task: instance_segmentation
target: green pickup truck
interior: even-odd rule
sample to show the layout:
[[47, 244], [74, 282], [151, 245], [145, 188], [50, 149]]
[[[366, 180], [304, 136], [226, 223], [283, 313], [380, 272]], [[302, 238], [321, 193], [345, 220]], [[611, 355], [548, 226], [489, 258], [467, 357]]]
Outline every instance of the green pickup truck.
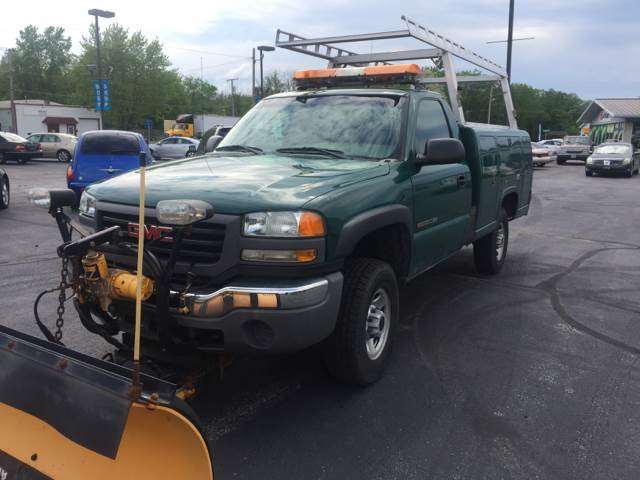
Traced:
[[[364, 385], [378, 379], [387, 363], [400, 318], [399, 287], [440, 263], [465, 246], [473, 244], [476, 270], [482, 274], [497, 274], [506, 260], [510, 221], [527, 214], [531, 200], [532, 160], [529, 134], [509, 127], [457, 123], [442, 96], [419, 88], [323, 88], [279, 94], [263, 99], [234, 127], [213, 153], [147, 168], [146, 225], [142, 230], [137, 224], [138, 174], [131, 172], [86, 188], [80, 206], [81, 221], [97, 229], [118, 225], [133, 238], [144, 231], [148, 250], [165, 262], [171, 250], [172, 228], [157, 221], [155, 207], [161, 200], [190, 199], [207, 202], [215, 210], [214, 216], [193, 225], [183, 242], [174, 271], [170, 295], [187, 299], [181, 306], [169, 299], [171, 332], [194, 352], [288, 352], [320, 344], [329, 371], [341, 381]], [[122, 332], [130, 336], [134, 312], [133, 303], [114, 303], [109, 310]], [[157, 339], [153, 304], [144, 302], [143, 337], [148, 346]], [[115, 253], [107, 256], [110, 265], [121, 265], [130, 260]]]

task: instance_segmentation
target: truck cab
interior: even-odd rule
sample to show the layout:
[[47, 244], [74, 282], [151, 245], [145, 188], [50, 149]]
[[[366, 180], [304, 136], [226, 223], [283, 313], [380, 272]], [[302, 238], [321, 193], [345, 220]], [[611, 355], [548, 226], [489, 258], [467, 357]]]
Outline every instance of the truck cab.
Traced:
[[[151, 241], [147, 248], [166, 263], [169, 249], [160, 236], [171, 229], [155, 220], [154, 207], [161, 200], [191, 198], [210, 203], [216, 212], [212, 219], [196, 224], [184, 240], [173, 279], [171, 321], [174, 334], [191, 345], [194, 352], [288, 352], [323, 342], [326, 362], [337, 378], [354, 383], [370, 383], [382, 373], [399, 318], [399, 286], [443, 261], [466, 245], [473, 243], [476, 267], [481, 274], [498, 273], [506, 258], [509, 222], [528, 212], [532, 169], [530, 139], [525, 132], [498, 126], [458, 124], [443, 97], [427, 90], [392, 88], [337, 88], [285, 93], [264, 99], [236, 125], [212, 154], [147, 169], [149, 224], [143, 229], [130, 227], [137, 215], [135, 172], [87, 188], [81, 206], [81, 217], [97, 230], [118, 225], [135, 237], [143, 232]], [[132, 306], [122, 305], [117, 308], [121, 329], [131, 328]], [[145, 324], [149, 342], [156, 337], [152, 305], [147, 305]], [[124, 260], [113, 254], [107, 258], [118, 265]]]

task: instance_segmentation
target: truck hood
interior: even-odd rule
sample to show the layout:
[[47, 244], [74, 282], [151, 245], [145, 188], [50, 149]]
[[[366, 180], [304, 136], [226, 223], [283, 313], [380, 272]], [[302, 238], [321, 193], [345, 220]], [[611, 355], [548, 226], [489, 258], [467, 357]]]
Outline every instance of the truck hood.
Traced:
[[[155, 207], [158, 201], [172, 199], [196, 199], [210, 202], [218, 213], [238, 214], [269, 209], [296, 209], [313, 199], [330, 191], [389, 173], [390, 169], [387, 161], [378, 161], [347, 159], [332, 159], [274, 155], [267, 154], [251, 156], [234, 154], [223, 156], [214, 154], [148, 167], [146, 173], [146, 190], [145, 203], [147, 207]], [[137, 206], [139, 193], [139, 176], [136, 170], [91, 186], [86, 190], [100, 201]]]

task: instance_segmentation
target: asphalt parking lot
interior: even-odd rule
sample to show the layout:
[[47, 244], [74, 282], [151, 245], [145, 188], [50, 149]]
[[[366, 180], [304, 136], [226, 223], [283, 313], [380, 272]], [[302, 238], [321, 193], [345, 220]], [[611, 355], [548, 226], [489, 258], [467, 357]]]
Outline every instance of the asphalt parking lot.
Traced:
[[[216, 478], [269, 479], [424, 479], [543, 478], [566, 479], [637, 479], [640, 467], [640, 280], [640, 178], [586, 178], [582, 164], [550, 165], [535, 171], [533, 200], [529, 216], [512, 223], [507, 262], [501, 275], [485, 279], [474, 274], [471, 249], [465, 249], [440, 267], [420, 277], [402, 291], [402, 323], [390, 368], [382, 381], [364, 390], [337, 385], [326, 375], [313, 349], [290, 356], [238, 358], [221, 380], [210, 379], [193, 402], [213, 445]], [[27, 205], [26, 190], [34, 186], [63, 187], [65, 166], [54, 162], [34, 162], [23, 166], [5, 165], [12, 182], [12, 206], [0, 214], [0, 323], [37, 335], [31, 307], [36, 293], [57, 283], [60, 265], [54, 251], [60, 240], [55, 225], [45, 211]], [[108, 350], [102, 341], [81, 330], [75, 312], [69, 311], [65, 334], [68, 346], [99, 356]], [[43, 317], [54, 324], [55, 302], [42, 304]]]

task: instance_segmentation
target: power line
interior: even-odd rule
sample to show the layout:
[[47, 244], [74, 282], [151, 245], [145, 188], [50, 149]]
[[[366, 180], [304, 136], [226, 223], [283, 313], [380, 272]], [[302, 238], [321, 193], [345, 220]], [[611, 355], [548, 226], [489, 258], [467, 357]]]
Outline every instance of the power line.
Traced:
[[195, 49], [188, 48], [169, 45], [163, 45], [167, 48], [186, 51], [196, 53], [212, 55], [228, 57], [233, 58], [241, 58], [247, 60], [251, 60], [251, 58], [245, 56], [235, 55], [223, 53], [210, 51]]

